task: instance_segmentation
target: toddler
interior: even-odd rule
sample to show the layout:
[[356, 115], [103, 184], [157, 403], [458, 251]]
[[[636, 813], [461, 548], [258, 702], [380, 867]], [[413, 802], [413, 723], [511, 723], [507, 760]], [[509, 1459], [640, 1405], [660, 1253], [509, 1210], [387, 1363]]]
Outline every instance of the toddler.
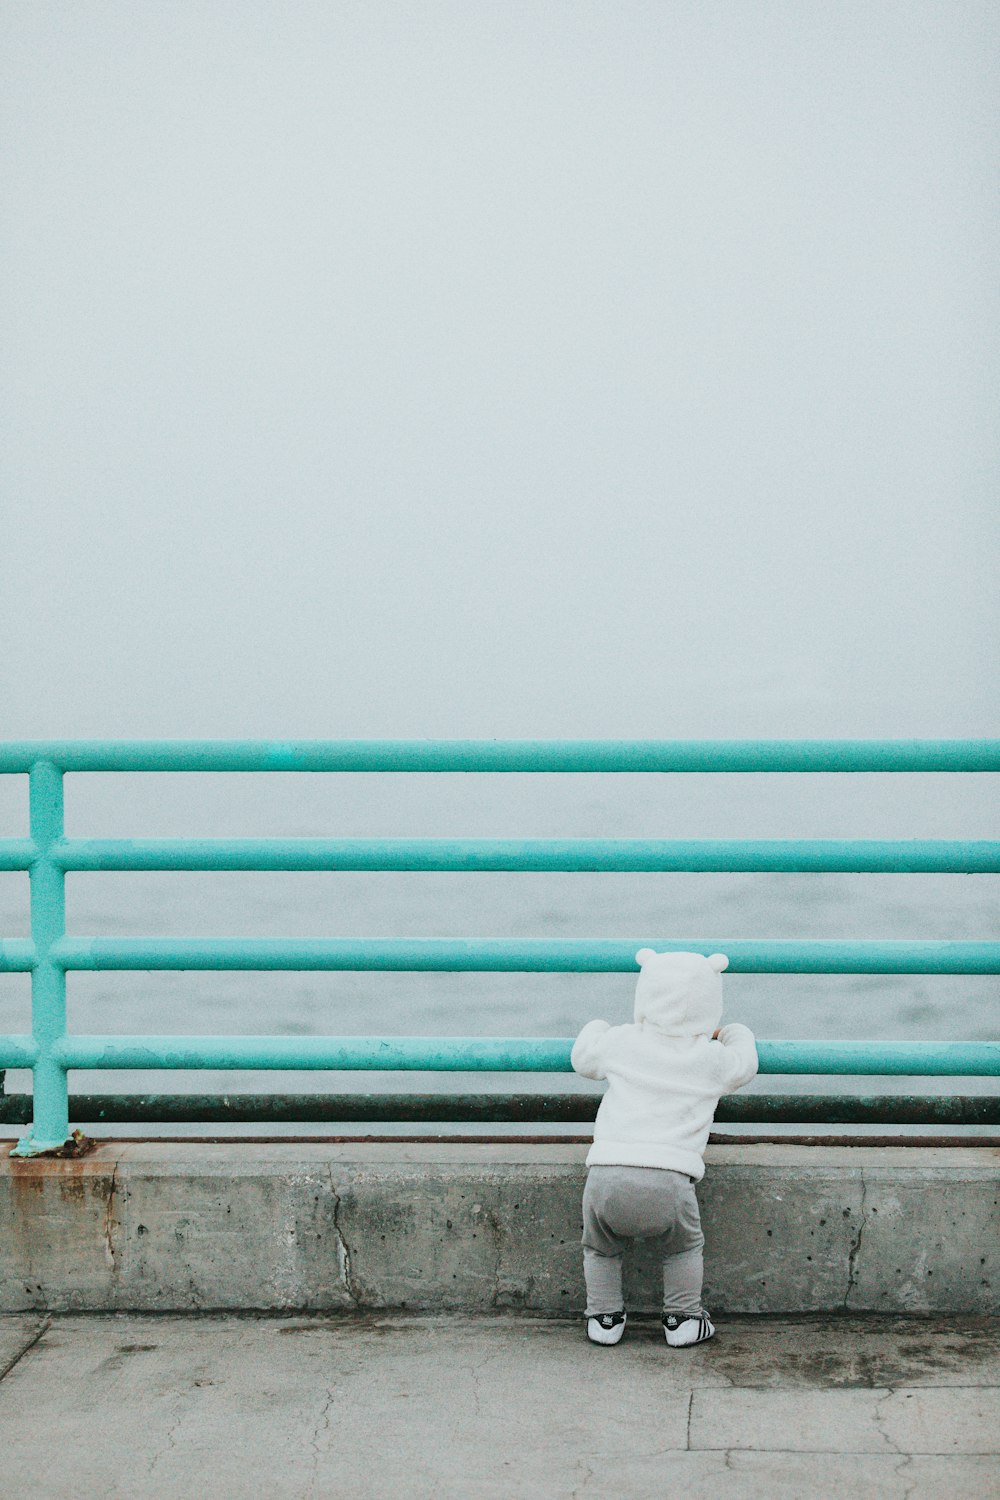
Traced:
[[754, 1035], [742, 1024], [719, 1025], [722, 1013], [722, 973], [729, 964], [724, 954], [658, 953], [644, 947], [636, 956], [641, 970], [636, 989], [634, 1023], [612, 1027], [602, 1019], [590, 1022], [579, 1034], [572, 1051], [572, 1066], [580, 1075], [609, 1082], [596, 1117], [593, 1144], [585, 1161], [589, 1169], [583, 1200], [583, 1248], [588, 1336], [592, 1342], [610, 1346], [621, 1341], [626, 1321], [622, 1288], [622, 1257], [627, 1239], [666, 1235], [663, 1265], [663, 1326], [668, 1346], [690, 1346], [712, 1337], [715, 1328], [701, 1304], [704, 1239], [694, 1185], [705, 1174], [703, 1155], [719, 1097], [738, 1089], [756, 1075], [758, 1064]]

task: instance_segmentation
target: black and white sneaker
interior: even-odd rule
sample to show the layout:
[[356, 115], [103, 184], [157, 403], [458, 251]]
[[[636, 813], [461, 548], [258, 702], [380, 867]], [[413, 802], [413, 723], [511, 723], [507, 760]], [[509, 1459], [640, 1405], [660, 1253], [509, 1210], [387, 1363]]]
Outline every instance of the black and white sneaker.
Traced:
[[687, 1347], [707, 1340], [713, 1337], [715, 1328], [708, 1314], [703, 1308], [697, 1314], [679, 1313], [664, 1313], [662, 1320], [666, 1342], [670, 1347]]
[[626, 1314], [623, 1310], [612, 1313], [606, 1313], [589, 1317], [587, 1321], [587, 1335], [591, 1342], [603, 1345], [616, 1345], [621, 1339], [625, 1330]]

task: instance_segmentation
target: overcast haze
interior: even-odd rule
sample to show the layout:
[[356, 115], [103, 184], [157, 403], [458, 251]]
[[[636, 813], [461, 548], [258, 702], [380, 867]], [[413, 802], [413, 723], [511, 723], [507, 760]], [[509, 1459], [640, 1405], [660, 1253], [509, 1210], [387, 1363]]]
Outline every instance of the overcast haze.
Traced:
[[995, 734], [998, 315], [998, 7], [970, 3], [612, 4], [9, 3], [2, 4], [3, 591], [0, 599], [2, 736]]

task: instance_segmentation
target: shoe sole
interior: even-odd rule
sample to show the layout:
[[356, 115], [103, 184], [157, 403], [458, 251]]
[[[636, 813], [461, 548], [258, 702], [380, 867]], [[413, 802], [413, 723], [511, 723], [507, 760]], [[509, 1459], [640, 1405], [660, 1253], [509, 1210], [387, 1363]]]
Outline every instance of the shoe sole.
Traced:
[[689, 1320], [701, 1322], [702, 1329], [698, 1336], [692, 1339], [686, 1338], [682, 1340], [674, 1341], [670, 1335], [671, 1331], [664, 1324], [664, 1334], [667, 1345], [672, 1348], [685, 1348], [694, 1347], [698, 1344], [709, 1341], [715, 1334], [715, 1327], [708, 1318], [703, 1315]]
[[615, 1336], [609, 1339], [601, 1338], [596, 1338], [592, 1336], [588, 1326], [587, 1335], [589, 1341], [596, 1346], [601, 1347], [613, 1347], [620, 1343], [625, 1331], [625, 1324], [623, 1323], [611, 1331]]

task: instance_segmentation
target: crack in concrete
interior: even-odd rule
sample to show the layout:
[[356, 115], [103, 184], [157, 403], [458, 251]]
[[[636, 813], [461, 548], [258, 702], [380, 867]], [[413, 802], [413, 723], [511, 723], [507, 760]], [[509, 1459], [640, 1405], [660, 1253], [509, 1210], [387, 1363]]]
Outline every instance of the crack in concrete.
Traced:
[[495, 1255], [495, 1263], [493, 1273], [493, 1287], [490, 1305], [494, 1308], [498, 1308], [500, 1295], [500, 1274], [502, 1255], [502, 1227], [494, 1211], [487, 1210], [486, 1217], [490, 1227]]
[[351, 1253], [342, 1229], [339, 1218], [341, 1205], [341, 1199], [334, 1183], [332, 1163], [328, 1168], [331, 1195], [333, 1200], [333, 1213], [332, 1224], [336, 1238], [338, 1262], [341, 1281], [349, 1296], [356, 1306], [361, 1307], [361, 1298], [353, 1277]]
[[910, 1500], [915, 1490], [917, 1482], [917, 1477], [909, 1478], [902, 1472], [913, 1463], [913, 1455], [908, 1455], [894, 1468], [893, 1473], [902, 1480], [905, 1486], [901, 1500]]
[[113, 1165], [111, 1181], [106, 1205], [104, 1223], [105, 1253], [113, 1274], [117, 1269], [117, 1258], [114, 1240], [114, 1211], [117, 1189], [117, 1181], [119, 1165], [117, 1159]]
[[469, 1377], [474, 1411], [477, 1418], [482, 1417], [482, 1408], [480, 1390], [479, 1373], [487, 1361], [483, 1360], [480, 1365], [464, 1367]]
[[896, 1389], [888, 1388], [885, 1395], [876, 1401], [874, 1411], [874, 1419], [876, 1428], [879, 1434], [889, 1446], [890, 1451], [898, 1454], [903, 1451], [887, 1432], [883, 1426], [883, 1418], [882, 1409], [896, 1394]]
[[686, 1423], [686, 1441], [685, 1445], [687, 1450], [691, 1450], [691, 1428], [693, 1408], [694, 1390], [692, 1389], [689, 1395]]
[[52, 1324], [52, 1317], [46, 1317], [23, 1346], [0, 1370], [0, 1381], [2, 1381], [39, 1342]]
[[584, 1471], [582, 1479], [580, 1483], [571, 1493], [571, 1500], [577, 1500], [577, 1497], [581, 1496], [594, 1476], [594, 1471], [591, 1465], [583, 1459], [578, 1459], [576, 1467]]
[[164, 1454], [176, 1450], [177, 1444], [174, 1436], [184, 1419], [185, 1412], [183, 1408], [179, 1411], [175, 1411], [174, 1417], [165, 1435], [166, 1441], [166, 1449], [160, 1448], [151, 1456], [148, 1467], [148, 1471], [151, 1475], [155, 1470]]
[[857, 1284], [858, 1276], [857, 1263], [861, 1248], [864, 1231], [869, 1221], [865, 1212], [867, 1188], [863, 1167], [860, 1167], [861, 1199], [859, 1207], [860, 1219], [856, 1236], [848, 1250], [848, 1277], [843, 1304], [844, 1309], [847, 1310], [850, 1296]]
[[310, 1440], [313, 1457], [310, 1477], [308, 1482], [307, 1497], [314, 1496], [321, 1453], [319, 1439], [321, 1431], [329, 1431], [330, 1423], [330, 1410], [335, 1398], [335, 1389], [327, 1387], [326, 1392], [326, 1398], [317, 1418]]

